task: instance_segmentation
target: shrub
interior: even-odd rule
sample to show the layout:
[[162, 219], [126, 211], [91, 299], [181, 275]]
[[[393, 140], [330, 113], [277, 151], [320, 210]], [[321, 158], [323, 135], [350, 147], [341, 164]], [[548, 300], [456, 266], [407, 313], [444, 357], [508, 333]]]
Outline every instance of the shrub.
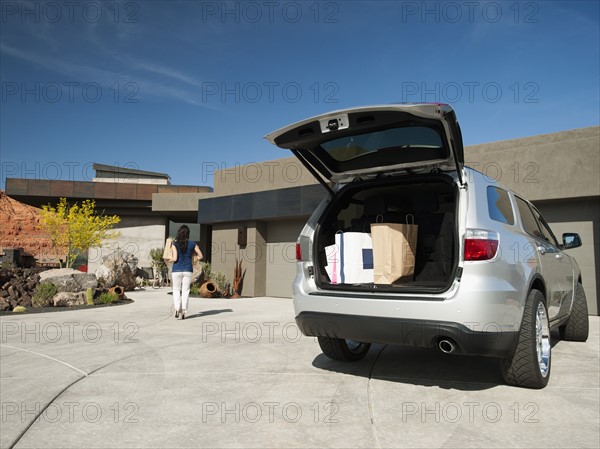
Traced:
[[13, 310], [13, 312], [20, 313], [26, 312], [27, 309], [23, 306], [16, 306]]
[[203, 262], [201, 263], [202, 267], [203, 279], [206, 281], [210, 280], [212, 275], [212, 273], [211, 264], [208, 262]]
[[225, 274], [219, 271], [220, 272], [217, 272], [212, 274], [212, 278], [213, 282], [217, 285], [218, 291], [223, 295], [228, 295], [229, 285], [227, 278]]
[[193, 295], [200, 295], [200, 285], [196, 284], [192, 284], [190, 288], [190, 293]]
[[108, 304], [116, 302], [120, 299], [119, 298], [116, 294], [112, 293], [104, 292], [106, 293], [103, 293], [99, 296], [98, 301], [103, 304]]
[[54, 284], [47, 282], [41, 282], [37, 287], [34, 294], [33, 299], [33, 303], [34, 307], [42, 307], [50, 305], [52, 299], [58, 292], [58, 288]]
[[159, 248], [155, 248], [150, 250], [149, 255], [153, 262], [153, 269], [161, 272], [166, 270], [167, 266], [163, 258], [163, 249]]

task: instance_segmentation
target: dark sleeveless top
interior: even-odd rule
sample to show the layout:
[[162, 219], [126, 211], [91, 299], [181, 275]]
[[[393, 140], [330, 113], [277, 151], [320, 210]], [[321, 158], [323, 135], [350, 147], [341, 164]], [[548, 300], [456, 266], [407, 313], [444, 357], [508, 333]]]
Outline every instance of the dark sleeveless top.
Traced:
[[187, 245], [187, 248], [185, 252], [182, 251], [180, 247], [175, 240], [172, 245], [176, 245], [177, 253], [177, 261], [173, 263], [172, 270], [174, 272], [193, 272], [192, 259], [194, 252], [196, 246], [197, 246], [195, 242], [190, 240]]

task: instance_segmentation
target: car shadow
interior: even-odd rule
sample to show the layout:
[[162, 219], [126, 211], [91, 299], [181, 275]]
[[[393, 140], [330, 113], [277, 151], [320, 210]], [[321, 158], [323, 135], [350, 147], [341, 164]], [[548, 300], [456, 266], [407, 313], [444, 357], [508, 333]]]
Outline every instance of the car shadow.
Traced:
[[373, 345], [365, 359], [356, 363], [331, 360], [322, 353], [313, 360], [313, 364], [316, 368], [383, 381], [424, 386], [436, 386], [444, 389], [466, 391], [477, 391], [490, 389], [504, 384], [500, 369], [500, 361], [494, 358], [474, 356], [444, 354], [432, 349], [389, 345]]
[[[444, 389], [466, 391], [478, 391], [490, 389], [500, 385], [506, 385], [501, 374], [501, 360], [497, 358], [478, 356], [471, 356], [456, 354], [445, 354], [434, 349], [421, 348], [404, 346], [374, 344], [365, 358], [357, 362], [344, 362], [333, 360], [322, 354], [318, 355], [313, 361], [312, 365], [317, 368], [335, 372], [391, 382], [425, 386], [437, 386]], [[551, 345], [553, 349], [561, 340], [559, 329], [552, 329], [551, 334]]]
[[233, 310], [231, 309], [216, 309], [214, 310], [210, 310], [204, 311], [190, 315], [185, 315], [185, 320], [196, 318], [199, 318], [207, 316], [225, 313], [233, 312]]

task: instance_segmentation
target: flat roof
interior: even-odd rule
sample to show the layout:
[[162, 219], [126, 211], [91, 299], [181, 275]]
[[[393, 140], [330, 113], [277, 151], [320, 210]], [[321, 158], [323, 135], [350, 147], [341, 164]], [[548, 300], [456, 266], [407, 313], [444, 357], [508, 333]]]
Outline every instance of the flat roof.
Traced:
[[19, 178], [6, 178], [6, 194], [14, 198], [23, 197], [57, 198], [64, 197], [68, 198], [130, 200], [151, 201], [153, 193], [190, 193], [211, 192], [212, 188], [208, 186], [188, 186], [153, 184], [117, 182], [111, 183], [102, 182], [47, 180]]
[[171, 178], [168, 174], [141, 170], [133, 169], [125, 167], [108, 165], [103, 164], [93, 163], [93, 168], [96, 172], [100, 171], [103, 172], [107, 172], [121, 174], [155, 177], [169, 179]]

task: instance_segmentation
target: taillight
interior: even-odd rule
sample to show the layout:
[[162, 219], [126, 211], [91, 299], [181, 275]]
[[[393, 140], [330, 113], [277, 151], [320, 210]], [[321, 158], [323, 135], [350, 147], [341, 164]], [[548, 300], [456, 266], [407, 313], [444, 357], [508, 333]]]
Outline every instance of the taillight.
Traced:
[[298, 261], [302, 261], [302, 253], [300, 243], [296, 243], [296, 260]]
[[498, 249], [499, 241], [498, 233], [491, 231], [475, 229], [468, 229], [465, 234], [464, 247], [464, 261], [476, 261], [489, 260], [495, 257]]

